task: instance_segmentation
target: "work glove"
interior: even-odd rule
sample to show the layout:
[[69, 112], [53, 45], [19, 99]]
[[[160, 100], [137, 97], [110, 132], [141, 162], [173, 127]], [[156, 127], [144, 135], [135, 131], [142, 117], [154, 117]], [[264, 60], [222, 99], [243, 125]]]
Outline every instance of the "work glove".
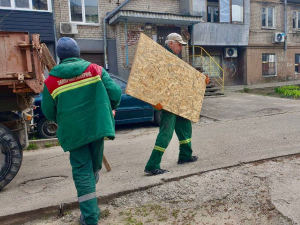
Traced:
[[209, 76], [205, 74], [206, 78], [205, 80], [206, 84], [209, 84], [210, 80]]
[[157, 103], [154, 107], [154, 105], [152, 105], [155, 109], [159, 110], [163, 109], [163, 105], [161, 103]]

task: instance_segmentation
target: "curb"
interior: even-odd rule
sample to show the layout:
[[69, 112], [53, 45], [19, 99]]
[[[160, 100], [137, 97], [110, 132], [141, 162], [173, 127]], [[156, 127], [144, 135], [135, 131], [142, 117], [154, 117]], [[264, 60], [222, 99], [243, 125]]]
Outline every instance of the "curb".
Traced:
[[40, 148], [42, 147], [42, 148], [46, 147], [47, 149], [47, 147], [58, 146], [60, 145], [58, 139], [59, 138], [53, 138], [49, 139], [45, 139], [33, 140], [29, 140], [29, 145], [32, 144], [30, 145], [35, 145]]

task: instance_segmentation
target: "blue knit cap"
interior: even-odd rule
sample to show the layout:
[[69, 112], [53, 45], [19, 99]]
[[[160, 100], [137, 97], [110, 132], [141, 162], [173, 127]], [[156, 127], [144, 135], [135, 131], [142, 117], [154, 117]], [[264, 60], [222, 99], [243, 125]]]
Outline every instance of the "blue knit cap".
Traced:
[[77, 43], [73, 38], [67, 37], [63, 37], [58, 40], [56, 50], [57, 54], [61, 61], [62, 60], [68, 58], [75, 57], [79, 57], [80, 55], [80, 51], [79, 47]]

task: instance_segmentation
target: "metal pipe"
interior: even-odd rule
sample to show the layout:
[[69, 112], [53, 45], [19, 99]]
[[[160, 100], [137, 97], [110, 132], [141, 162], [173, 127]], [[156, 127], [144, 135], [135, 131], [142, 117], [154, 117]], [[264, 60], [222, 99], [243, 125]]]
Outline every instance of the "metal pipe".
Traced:
[[107, 28], [106, 23], [107, 25], [107, 20], [113, 16], [124, 6], [129, 2], [132, 0], [125, 0], [124, 2], [111, 12], [107, 15], [105, 17], [103, 21], [103, 30], [104, 34], [103, 32], [104, 48], [104, 61], [106, 70], [109, 70], [108, 62], [107, 51]]
[[194, 24], [192, 24], [192, 35], [191, 33], [192, 41], [192, 45], [193, 57], [193, 61], [192, 64], [194, 68], [195, 66], [195, 52], [194, 37]]
[[127, 31], [128, 33], [127, 28], [127, 19], [125, 19], [125, 40], [126, 54], [126, 66], [128, 67], [129, 66], [129, 62], [128, 49], [128, 40]]
[[285, 36], [284, 49], [286, 52], [287, 48], [287, 0], [284, 0], [284, 28]]

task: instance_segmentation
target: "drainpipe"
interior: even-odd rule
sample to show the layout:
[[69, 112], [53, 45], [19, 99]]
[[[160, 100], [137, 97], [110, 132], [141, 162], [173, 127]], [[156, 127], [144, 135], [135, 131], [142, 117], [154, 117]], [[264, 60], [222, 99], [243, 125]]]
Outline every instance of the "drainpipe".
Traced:
[[192, 43], [192, 50], [193, 54], [192, 63], [193, 67], [195, 67], [195, 52], [194, 37], [194, 24], [192, 24], [192, 30], [191, 34], [192, 40], [191, 39]]
[[126, 53], [126, 66], [128, 67], [129, 66], [129, 62], [128, 49], [128, 43], [127, 42], [128, 40], [127, 31], [128, 33], [127, 28], [127, 19], [125, 19], [125, 39]]
[[[107, 51], [107, 28], [106, 23], [107, 25], [107, 20], [114, 16], [119, 10], [129, 2], [132, 0], [127, 0], [125, 1], [115, 9], [107, 15], [105, 17], [103, 21], [103, 28], [104, 32], [103, 36], [104, 42], [104, 57], [105, 69], [108, 70], [109, 70], [108, 62]], [[127, 34], [126, 35], [127, 37]]]
[[285, 36], [284, 49], [286, 52], [287, 48], [287, 0], [284, 0], [284, 27], [285, 31], [283, 32], [285, 32]]

